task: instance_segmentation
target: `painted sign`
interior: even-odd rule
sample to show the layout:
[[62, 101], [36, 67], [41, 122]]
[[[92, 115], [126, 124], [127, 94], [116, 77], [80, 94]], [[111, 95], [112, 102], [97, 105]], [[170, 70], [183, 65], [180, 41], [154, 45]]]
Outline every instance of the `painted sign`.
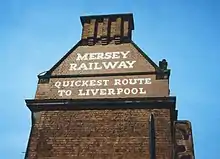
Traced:
[[52, 73], [52, 75], [68, 75], [89, 74], [98, 74], [115, 73], [144, 72], [148, 72], [146, 71], [152, 72], [156, 70], [145, 58], [133, 45], [129, 44], [121, 44], [119, 48], [117, 45], [97, 46], [81, 46], [77, 48], [64, 59], [56, 69]]
[[[128, 58], [128, 54], [132, 53], [130, 52], [132, 51], [117, 51], [115, 52], [102, 52], [88, 53], [80, 54], [82, 53], [77, 53], [76, 61], [78, 61], [81, 63], [70, 63], [70, 65], [69, 70], [72, 71], [89, 70], [93, 70], [112, 69], [131, 69], [135, 66], [133, 65], [137, 62], [134, 60], [125, 60]], [[94, 62], [94, 60], [99, 60], [96, 62]], [[114, 61], [109, 61], [109, 60], [113, 60]]]
[[[91, 74], [94, 76], [84, 77], [69, 77], [62, 78], [62, 76], [51, 77], [48, 84], [38, 84], [38, 89], [36, 94], [36, 98], [45, 99], [95, 99], [118, 98], [128, 98], [145, 97], [168, 96], [168, 80], [162, 80], [164, 79], [157, 80], [155, 74], [147, 75], [132, 75], [118, 76], [122, 73], [125, 74], [135, 72], [154, 72], [155, 70], [154, 66], [131, 44], [121, 44], [120, 47], [118, 45], [94, 46], [80, 46], [78, 47], [61, 61], [57, 67], [53, 70], [52, 75], [70, 75]], [[96, 76], [97, 74], [101, 74], [101, 76]], [[113, 75], [113, 73], [117, 73], [117, 75]]]
[[[62, 97], [65, 96], [71, 96], [72, 92], [71, 87], [77, 90], [78, 91], [77, 95], [80, 96], [96, 96], [96, 95], [100, 96], [104, 96], [109, 95], [107, 96], [116, 95], [128, 95], [133, 94], [133, 95], [137, 94], [141, 95], [142, 94], [147, 94], [146, 90], [145, 89], [140, 87], [138, 88], [132, 87], [134, 88], [123, 88], [123, 86], [140, 85], [146, 85], [151, 84], [151, 78], [130, 78], [124, 79], [116, 78], [111, 80], [107, 79], [102, 79], [82, 80], [83, 79], [75, 80], [70, 80], [56, 81], [54, 85], [58, 90], [58, 95]], [[113, 86], [112, 88], [110, 87], [109, 89], [110, 82]], [[109, 87], [107, 88], [98, 88], [100, 87]], [[91, 88], [94, 87], [96, 88]], [[63, 88], [65, 89], [60, 89]]]
[[139, 97], [156, 96], [159, 94], [163, 96], [167, 96], [168, 92], [164, 89], [164, 86], [168, 86], [168, 82], [163, 80], [155, 80], [155, 76], [139, 75], [137, 76], [116, 76], [100, 77], [66, 78], [54, 78], [50, 79], [48, 95], [44, 93], [45, 97], [49, 96], [55, 99], [63, 98], [64, 99], [77, 99], [98, 98], [116, 98]]

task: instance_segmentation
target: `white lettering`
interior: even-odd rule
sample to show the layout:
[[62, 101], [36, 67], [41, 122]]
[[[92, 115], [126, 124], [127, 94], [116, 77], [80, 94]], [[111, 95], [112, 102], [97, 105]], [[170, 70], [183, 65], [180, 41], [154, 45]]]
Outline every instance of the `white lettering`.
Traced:
[[72, 93], [72, 91], [70, 90], [66, 90], [65, 93], [66, 96], [70, 96]]
[[115, 95], [115, 90], [113, 89], [108, 89], [108, 95]]
[[90, 86], [96, 86], [96, 82], [95, 84], [96, 80], [90, 80]]
[[95, 67], [94, 65], [94, 70], [97, 70], [102, 69], [102, 66], [99, 66], [99, 63], [96, 62], [94, 63]]
[[76, 59], [77, 61], [82, 60], [88, 60], [88, 53], [86, 53], [82, 56], [81, 54], [77, 53], [77, 58]]
[[86, 92], [86, 96], [87, 96], [91, 95], [89, 93], [89, 89], [87, 89]]
[[122, 82], [123, 85], [125, 85], [129, 84], [129, 80], [127, 79], [123, 79]]
[[86, 64], [87, 63], [82, 63], [79, 67], [79, 68], [75, 70], [88, 70], [88, 68]]
[[69, 96], [73, 93], [72, 92], [71, 90], [58, 90], [59, 97], [60, 95], [61, 97], [65, 95], [68, 96]]
[[107, 86], [109, 81], [110, 80], [103, 80], [104, 84], [104, 86]]
[[90, 90], [92, 94], [93, 96], [94, 94], [94, 96], [98, 94], [99, 90], [100, 89], [90, 89]]
[[[74, 85], [74, 81], [76, 84], [77, 80], [76, 82], [73, 80], [72, 79], [70, 86], [71, 87], [75, 86]], [[77, 84], [76, 85], [77, 87]]]
[[121, 80], [119, 79], [115, 79], [114, 81], [114, 85], [121, 85]]
[[143, 84], [143, 83], [145, 80], [145, 78], [139, 78], [139, 84]]
[[69, 71], [76, 71], [85, 70], [85, 71], [89, 70], [93, 70], [110, 69], [124, 69], [133, 68], [135, 63], [137, 62], [135, 61], [118, 61], [110, 62], [112, 61], [108, 62], [104, 61], [105, 62], [95, 62], [83, 63], [79, 64], [73, 63], [70, 64]]
[[127, 64], [125, 63], [128, 61], [121, 61], [117, 68], [128, 68]]
[[[81, 80], [79, 80], [75, 82], [75, 86], [77, 87], [81, 86]], [[72, 86], [72, 85], [71, 84], [71, 86]]]
[[111, 59], [118, 59], [123, 58], [123, 59], [127, 58], [127, 55], [131, 52], [129, 51], [124, 51], [126, 52], [120, 51], [116, 51], [114, 52], [106, 52], [90, 53], [84, 53], [84, 55], [82, 55], [79, 53], [77, 53], [76, 61], [81, 61], [92, 60], [96, 60]]
[[111, 52], [106, 52], [105, 55], [105, 59], [111, 59]]
[[115, 61], [117, 62], [102, 62], [102, 63], [106, 70], [107, 69], [115, 69], [115, 68], [119, 62], [120, 61]]
[[129, 88], [125, 88], [124, 90], [124, 94], [128, 95], [129, 93], [130, 95], [130, 89]]
[[59, 97], [60, 95], [62, 97], [64, 92], [66, 91], [64, 90], [58, 90]]
[[140, 91], [139, 94], [147, 94], [146, 90], [142, 89], [144, 88], [139, 88]]
[[78, 95], [81, 96], [85, 96], [85, 93], [83, 93], [83, 89], [79, 89], [78, 92], [79, 92]]
[[112, 52], [112, 59], [120, 59], [120, 52]]
[[60, 81], [56, 81], [58, 82], [55, 82], [55, 87], [57, 87], [59, 89], [62, 83]]
[[117, 95], [120, 95], [123, 91], [123, 89], [121, 88], [117, 88]]
[[71, 81], [63, 81], [63, 87], [68, 87], [69, 86], [69, 82]]
[[138, 93], [138, 89], [136, 88], [132, 88], [131, 91], [132, 94], [137, 94]]
[[107, 93], [107, 89], [100, 89], [100, 95], [106, 95]]
[[95, 56], [100, 53], [89, 53], [89, 60], [92, 60], [99, 59]]
[[[124, 96], [133, 95], [145, 95], [147, 94], [146, 85], [151, 84], [152, 84], [151, 78], [126, 78], [122, 79], [114, 78], [110, 83], [110, 80], [104, 79], [90, 79], [84, 80], [80, 79], [76, 80], [69, 80], [59, 81], [59, 80], [54, 83], [54, 87], [56, 87], [57, 88], [58, 96], [63, 97], [69, 97], [74, 94], [72, 91], [77, 91], [78, 89], [78, 94], [77, 92], [76, 95], [81, 96], [110, 96], [116, 96], [126, 95]], [[113, 86], [111, 87], [109, 89], [109, 86]], [[102, 85], [103, 86], [105, 87], [103, 89]]]
[[137, 84], [137, 79], [129, 79], [129, 83], [130, 85], [134, 85]]
[[126, 61], [126, 62], [129, 66], [129, 68], [133, 68], [134, 63], [136, 63], [136, 61]]
[[121, 52], [121, 53], [123, 57], [123, 58], [127, 58], [127, 56], [130, 52], [131, 51], [127, 51], [125, 52]]
[[146, 80], [146, 84], [151, 84], [152, 82], [151, 83], [151, 78], [145, 78]]
[[73, 63], [71, 63], [70, 66], [69, 71], [71, 71], [76, 70], [77, 64]]
[[82, 85], [82, 87], [86, 86], [90, 86], [88, 84], [89, 81], [87, 80], [83, 80], [82, 83], [81, 87]]
[[[54, 84], [54, 86], [58, 89], [68, 87], [87, 87], [104, 86], [108, 86], [110, 81], [111, 80], [104, 79], [100, 79], [94, 80], [96, 79], [92, 79], [88, 80], [65, 80], [61, 82], [62, 81], [56, 81]], [[117, 79], [117, 78], [112, 80], [112, 84], [115, 86], [128, 85], [141, 85], [152, 84], [151, 79], [152, 78], [131, 78]]]
[[97, 59], [103, 59], [104, 55], [104, 53], [97, 53]]

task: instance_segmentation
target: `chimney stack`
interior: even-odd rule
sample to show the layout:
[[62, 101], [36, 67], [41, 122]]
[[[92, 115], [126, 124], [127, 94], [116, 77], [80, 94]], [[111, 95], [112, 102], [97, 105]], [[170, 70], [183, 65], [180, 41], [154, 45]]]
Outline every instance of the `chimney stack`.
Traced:
[[80, 17], [82, 25], [83, 26], [81, 39], [82, 45], [90, 45], [88, 46], [97, 45], [118, 44], [122, 43], [126, 43], [131, 41], [132, 34], [132, 30], [134, 29], [133, 15], [131, 14], [113, 14], [111, 15], [104, 15], [88, 16], [84, 16]]

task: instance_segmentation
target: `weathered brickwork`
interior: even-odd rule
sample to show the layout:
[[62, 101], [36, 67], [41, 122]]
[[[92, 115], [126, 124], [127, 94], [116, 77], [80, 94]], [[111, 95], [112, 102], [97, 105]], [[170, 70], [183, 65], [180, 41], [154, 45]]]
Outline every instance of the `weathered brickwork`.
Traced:
[[174, 123], [175, 133], [175, 145], [176, 159], [183, 159], [181, 158], [188, 159], [195, 159], [193, 146], [193, 142], [192, 131], [191, 122], [185, 120], [183, 121], [177, 121]]
[[150, 110], [144, 109], [129, 109], [127, 110], [83, 110], [61, 111], [42, 111], [36, 119], [32, 132], [32, 138], [30, 141], [29, 159], [40, 159], [46, 157], [72, 158], [84, 158], [89, 159], [98, 158], [102, 159], [106, 158], [117, 159], [119, 158], [124, 159], [131, 159], [135, 158], [142, 159], [146, 159], [149, 154], [148, 147], [149, 145], [148, 140], [149, 136], [148, 127], [148, 121], [151, 112], [155, 115], [156, 137], [157, 147], [156, 151], [159, 159], [164, 157], [169, 158], [172, 152], [168, 150], [171, 146], [170, 124], [170, 113], [169, 109], [154, 109]]
[[177, 112], [175, 108], [176, 101], [176, 97], [171, 97], [169, 93], [169, 80], [170, 72], [167, 61], [164, 58], [157, 66], [131, 39], [132, 31], [134, 27], [132, 14], [121, 14], [117, 15], [89, 16], [81, 17], [82, 27], [83, 25], [81, 40], [60, 60], [48, 71], [38, 76], [39, 79], [35, 99], [26, 100], [26, 104], [32, 113], [32, 127], [25, 157], [25, 159], [194, 159], [193, 143], [190, 122], [177, 121]]

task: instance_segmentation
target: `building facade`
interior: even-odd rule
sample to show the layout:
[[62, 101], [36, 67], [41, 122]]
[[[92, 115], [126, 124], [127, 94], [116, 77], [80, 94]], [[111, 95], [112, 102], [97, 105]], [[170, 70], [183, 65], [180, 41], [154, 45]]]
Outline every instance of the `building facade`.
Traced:
[[38, 83], [35, 98], [26, 100], [26, 103], [32, 114], [32, 125], [25, 158], [28, 159], [194, 159], [193, 145], [191, 124], [189, 121], [177, 120], [176, 97], [169, 94], [169, 84], [170, 70], [165, 59], [161, 60], [158, 65], [151, 60], [132, 40], [132, 30], [134, 29], [133, 14], [114, 14], [109, 15], [85, 16], [81, 17], [82, 29], [82, 36], [78, 43], [63, 56], [50, 70], [38, 75]]

